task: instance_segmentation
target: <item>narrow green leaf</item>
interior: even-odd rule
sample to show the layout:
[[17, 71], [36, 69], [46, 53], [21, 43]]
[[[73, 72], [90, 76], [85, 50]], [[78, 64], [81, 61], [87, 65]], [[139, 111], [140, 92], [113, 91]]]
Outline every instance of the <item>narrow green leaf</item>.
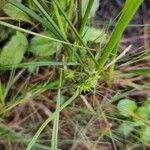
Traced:
[[69, 4], [69, 1], [71, 0], [60, 0], [60, 3], [64, 11], [66, 10]]
[[94, 0], [93, 2], [90, 0], [79, 0], [82, 1], [82, 14], [83, 16], [81, 17], [84, 17], [86, 13], [86, 10], [89, 9], [88, 6], [89, 2], [94, 4], [90, 4], [89, 8], [90, 6], [91, 8], [90, 9], [92, 10], [89, 10], [89, 14], [88, 15], [87, 14], [88, 18], [94, 17], [97, 10], [100, 4], [100, 0]]
[[4, 96], [3, 91], [3, 87], [1, 81], [0, 82], [0, 101], [3, 106], [5, 106]]
[[90, 15], [92, 7], [94, 3], [94, 0], [87, 0], [85, 1], [86, 0], [82, 1], [82, 6], [83, 12], [82, 13], [83, 15], [84, 13], [83, 18], [81, 21], [81, 25], [79, 31], [79, 35], [80, 33], [81, 37], [84, 30], [84, 26], [85, 28], [88, 19]]
[[[35, 2], [36, 4], [41, 11], [48, 20], [50, 22], [48, 22], [44, 19], [42, 18], [33, 11], [30, 9], [26, 7], [20, 3], [15, 0], [7, 0], [7, 1], [20, 9], [25, 12], [30, 16], [32, 17], [44, 26], [51, 32], [60, 40], [62, 40], [66, 42], [68, 42], [68, 41], [65, 37], [61, 32], [55, 23], [51, 18], [49, 15], [49, 13], [44, 10], [44, 9], [40, 3], [36, 0], [34, 0], [34, 4]], [[72, 54], [73, 52], [75, 56], [83, 67], [84, 70], [86, 71], [85, 67], [80, 57], [72, 47], [64, 44], [64, 46], [68, 51], [70, 57]]]
[[52, 121], [58, 114], [59, 113], [70, 104], [78, 97], [80, 93], [79, 89], [77, 89], [77, 90], [72, 97], [67, 100], [63, 105], [52, 114], [47, 118], [48, 119], [44, 121], [44, 122], [40, 127], [34, 136], [31, 141], [28, 145], [26, 149], [27, 150], [31, 150], [33, 146], [36, 142], [42, 131], [43, 131], [50, 121]]
[[43, 61], [38, 61], [36, 62], [31, 62], [18, 64], [14, 65], [15, 64], [11, 65], [6, 65], [0, 66], [0, 70], [10, 70], [14, 68], [22, 68], [35, 67], [50, 66], [65, 66], [63, 65], [68, 66], [72, 66], [81, 65], [79, 63], [67, 62], [57, 62]]
[[127, 73], [131, 73], [132, 74], [137, 75], [150, 76], [150, 68], [138, 68], [140, 69], [136, 69], [127, 71]]
[[[51, 149], [53, 150], [57, 150], [58, 146], [58, 136], [59, 122], [59, 115], [61, 114], [57, 113], [59, 114], [55, 117], [53, 125], [52, 137], [51, 144]], [[61, 98], [62, 100], [61, 96], [61, 92], [62, 80], [62, 71], [61, 69], [60, 74], [59, 89], [58, 90], [57, 99], [56, 110], [60, 108], [61, 102]]]
[[[56, 4], [60, 11], [64, 17], [65, 19], [68, 23], [70, 27], [73, 31], [78, 39], [80, 41], [82, 45], [86, 47], [86, 45], [82, 39], [82, 38], [72, 23], [66, 15], [62, 8], [61, 7], [57, 0], [53, 0]], [[97, 63], [97, 62], [94, 56], [88, 48], [87, 51], [89, 54], [89, 56], [96, 65]]]
[[40, 34], [26, 29], [18, 27], [19, 26], [15, 26], [11, 24], [1, 21], [0, 20], [0, 25], [2, 25], [8, 27], [12, 29], [26, 33], [39, 37], [47, 39], [50, 41], [52, 41], [57, 42], [62, 44], [71, 46], [76, 48], [87, 49], [91, 50], [91, 48], [85, 47], [78, 45], [68, 42], [63, 41], [56, 38], [51, 37]]
[[121, 16], [118, 22], [115, 27], [113, 32], [108, 43], [105, 48], [103, 53], [99, 61], [98, 68], [100, 72], [102, 71], [103, 67], [107, 61], [109, 57], [115, 46], [120, 39], [125, 29], [128, 25], [132, 18], [136, 12], [138, 8], [139, 8], [143, 1], [144, 0], [127, 0]]
[[59, 12], [58, 8], [54, 2], [53, 0], [52, 0], [52, 4], [54, 9], [55, 15], [57, 19], [58, 25], [61, 31], [65, 36], [66, 34], [64, 28], [64, 24], [62, 20], [62, 18]]
[[56, 31], [54, 29], [51, 24], [50, 24], [46, 21], [44, 20], [46, 19], [44, 19], [38, 15], [32, 10], [28, 8], [22, 4], [15, 0], [7, 0], [8, 2], [21, 10], [27, 14], [31, 17], [35, 19], [38, 23], [40, 23], [48, 29], [49, 29], [49, 31], [53, 33], [55, 35], [57, 35]]

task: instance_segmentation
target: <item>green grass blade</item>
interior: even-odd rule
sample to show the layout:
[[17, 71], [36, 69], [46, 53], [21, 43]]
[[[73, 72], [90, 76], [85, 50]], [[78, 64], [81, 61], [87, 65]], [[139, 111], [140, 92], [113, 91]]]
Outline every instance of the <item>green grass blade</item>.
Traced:
[[144, 0], [127, 0], [121, 16], [118, 22], [115, 27], [110, 39], [106, 46], [102, 55], [99, 61], [98, 68], [99, 71], [101, 72], [103, 68], [103, 67], [107, 61], [109, 57], [115, 46], [120, 39], [125, 29], [128, 25], [132, 18], [136, 12], [138, 8], [139, 8], [143, 1]]
[[15, 74], [16, 70], [14, 69], [12, 69], [10, 73], [9, 79], [7, 83], [7, 85], [4, 89], [3, 95], [3, 99], [6, 99], [7, 95], [8, 95], [9, 91], [14, 83], [18, 80], [19, 76], [15, 76]]
[[80, 65], [78, 63], [66, 62], [57, 62], [43, 61], [39, 61], [37, 62], [33, 62], [21, 63], [16, 65], [12, 65], [0, 66], [0, 71], [3, 70], [12, 70], [13, 68], [17, 69], [18, 68], [27, 68], [31, 66], [37, 67], [50, 66], [61, 66], [66, 65], [67, 66], [71, 66]]
[[90, 14], [94, 1], [95, 0], [89, 0], [89, 2], [84, 16], [81, 22], [81, 25], [79, 30], [79, 34], [82, 36], [84, 29], [87, 23], [88, 18]]
[[139, 75], [146, 76], [150, 76], [150, 68], [140, 68], [138, 69], [128, 70], [127, 73], [129, 73], [130, 75], [130, 73], [134, 75]]
[[[57, 33], [56, 37], [59, 37], [60, 40], [60, 38], [65, 40], [66, 42], [67, 40], [64, 34], [61, 32], [56, 24], [50, 16], [48, 12], [42, 7], [44, 6], [40, 4], [43, 4], [37, 0], [33, 0], [33, 1], [35, 4], [43, 14], [46, 18], [48, 21], [50, 25], [51, 23], [52, 28], [56, 31], [54, 32], [58, 32]], [[60, 36], [57, 36], [58, 35]]]
[[18, 92], [13, 98], [12, 101], [8, 102], [6, 107], [5, 109], [0, 111], [0, 115], [5, 115], [3, 114], [7, 113], [16, 107], [20, 104], [26, 102], [27, 102], [28, 99], [25, 97], [28, 97], [28, 94], [29, 90], [32, 96], [33, 96], [37, 94], [37, 93], [39, 94], [44, 92], [48, 90], [52, 90], [56, 89], [54, 90], [58, 89], [59, 81], [57, 80], [53, 80], [55, 81], [52, 81], [48, 83], [47, 84], [47, 85], [40, 83], [34, 87], [27, 89], [26, 92], [25, 92], [20, 95], [17, 95], [20, 93], [20, 89]]
[[3, 106], [5, 106], [5, 103], [3, 91], [3, 87], [0, 79], [0, 101]]
[[[17, 1], [15, 0], [7, 0], [7, 1], [23, 11], [33, 18], [44, 26], [51, 32], [59, 39], [63, 40], [63, 39], [59, 37], [62, 36], [61, 32], [58, 32], [58, 29], [54, 22], [53, 22], [51, 18], [51, 23], [49, 23], [45, 20], [39, 16], [33, 11], [23, 5]], [[37, 1], [33, 1], [37, 4], [38, 4], [39, 7], [39, 3]], [[42, 6], [40, 4], [40, 8], [43, 10], [44, 10]], [[46, 14], [48, 17], [50, 20], [49, 14]]]
[[60, 112], [70, 104], [79, 96], [80, 92], [78, 89], [77, 90], [71, 98], [67, 100], [64, 104], [51, 115], [47, 118], [48, 119], [44, 121], [44, 122], [38, 130], [28, 145], [26, 149], [27, 150], [31, 150], [31, 149], [36, 142], [41, 133], [48, 124], [48, 123], [54, 119], [58, 114]]
[[[41, 4], [38, 0], [33, 0], [36, 5], [41, 11], [43, 14], [47, 19], [54, 29], [59, 34], [58, 39], [63, 40], [67, 42], [69, 41], [67, 39], [59, 29], [55, 23], [49, 15], [47, 11], [45, 10], [44, 9]], [[64, 45], [64, 48], [65, 46], [68, 50], [69, 57], [72, 57], [73, 52], [74, 53], [76, 58], [77, 58], [80, 63], [84, 69], [84, 67], [85, 67], [83, 62], [82, 61], [80, 57], [72, 47]]]
[[[74, 6], [75, 0], [70, 0], [70, 3], [69, 8], [67, 12], [68, 19], [71, 20], [72, 20], [74, 12]], [[65, 30], [68, 31], [68, 23], [66, 21], [66, 24], [65, 27], [66, 25]]]
[[44, 26], [49, 29], [49, 31], [53, 33], [55, 35], [57, 35], [57, 32], [53, 29], [52, 25], [47, 22], [42, 18], [38, 15], [32, 10], [26, 7], [22, 4], [19, 2], [15, 0], [7, 0], [7, 1], [21, 10], [26, 13], [33, 18], [38, 22], [42, 24]]
[[[44, 35], [38, 33], [25, 29], [19, 27], [2, 21], [0, 21], [0, 25], [2, 25], [13, 29], [19, 31], [30, 34], [36, 36], [42, 37], [43, 38], [51, 40], [49, 41], [54, 41], [60, 43], [74, 47], [83, 49], [87, 49], [91, 50], [91, 48], [85, 47], [79, 45], [73, 44], [69, 42], [67, 42], [54, 38]], [[95, 50], [94, 48], [93, 50]]]
[[[86, 45], [82, 39], [82, 38], [72, 23], [68, 18], [65, 13], [63, 9], [61, 7], [57, 0], [53, 0], [56, 4], [62, 14], [68, 23], [70, 27], [73, 31], [80, 42], [85, 48], [86, 46]], [[91, 51], [87, 49], [88, 54], [89, 52], [89, 58], [90, 56], [91, 60], [93, 60], [94, 63], [97, 64], [97, 62], [95, 58], [91, 52]]]
[[[55, 36], [56, 37], [60, 40], [64, 40], [65, 42], [69, 42], [68, 41], [63, 35], [59, 29], [55, 24], [53, 20], [50, 18], [49, 13], [46, 12], [42, 6], [43, 5], [40, 5], [38, 1], [34, 0], [35, 3], [36, 1], [36, 3], [40, 8], [40, 10], [41, 8], [43, 12], [48, 18], [50, 22], [50, 20], [53, 22], [49, 23], [47, 21], [40, 17], [33, 11], [23, 5], [17, 1], [15, 0], [7, 0], [7, 1], [23, 11], [36, 20], [52, 32]], [[74, 50], [71, 46], [68, 46], [64, 44], [64, 46], [68, 51], [69, 56], [71, 57], [71, 56], [73, 52], [75, 56], [79, 62], [82, 66], [86, 73], [86, 71], [85, 66], [80, 57]], [[55, 26], [57, 30], [55, 30], [54, 25]], [[53, 23], [54, 26], [52, 26]]]
[[66, 34], [64, 29], [64, 25], [62, 21], [61, 15], [60, 15], [57, 7], [53, 0], [52, 0], [53, 10], [54, 8], [55, 15], [57, 19], [58, 25], [61, 31], [65, 36]]
[[[58, 145], [57, 147], [58, 143], [58, 136], [59, 122], [59, 112], [58, 115], [55, 117], [53, 125], [52, 137], [51, 144], [51, 149], [53, 150], [57, 150]], [[60, 108], [61, 100], [61, 93], [62, 79], [62, 69], [60, 72], [60, 79], [58, 92], [57, 97], [57, 103], [56, 110]]]

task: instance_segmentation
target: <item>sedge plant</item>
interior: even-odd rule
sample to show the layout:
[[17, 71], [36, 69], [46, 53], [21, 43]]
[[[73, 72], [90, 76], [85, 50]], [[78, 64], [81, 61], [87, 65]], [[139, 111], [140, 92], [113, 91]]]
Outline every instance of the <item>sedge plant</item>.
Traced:
[[[51, 3], [53, 12], [53, 16], [49, 7], [50, 4], [48, 4], [43, 0], [33, 0], [32, 4], [29, 0], [29, 5], [25, 5], [21, 3], [16, 0], [8, 0], [6, 1], [21, 10], [34, 20], [36, 23], [40, 24], [49, 32], [54, 36], [50, 37], [33, 32], [10, 24], [2, 21], [0, 21], [0, 25], [6, 26], [16, 30], [30, 34], [37, 35], [50, 40], [54, 40], [62, 44], [66, 55], [66, 63], [62, 62], [37, 62], [32, 64], [28, 63], [19, 64], [14, 67], [19, 68], [26, 68], [31, 65], [40, 66], [56, 65], [65, 67], [70, 64], [74, 66], [78, 73], [77, 84], [74, 85], [73, 94], [70, 98], [61, 105], [60, 102], [61, 92], [61, 88], [63, 77], [63, 73], [61, 70], [57, 99], [57, 106], [55, 112], [50, 115], [42, 124], [36, 132], [32, 139], [27, 146], [26, 150], [31, 150], [34, 145], [42, 132], [48, 124], [52, 121], [54, 125], [53, 127], [51, 149], [56, 150], [58, 147], [58, 138], [59, 118], [59, 114], [79, 96], [83, 92], [88, 92], [92, 90], [97, 85], [100, 78], [104, 70], [105, 66], [108, 61], [114, 61], [117, 56], [119, 45], [120, 40], [124, 31], [127, 27], [129, 23], [140, 6], [144, 0], [126, 0], [125, 4], [123, 8], [120, 16], [116, 24], [108, 42], [106, 43], [105, 47], [102, 51], [101, 56], [97, 59], [95, 55], [88, 46], [88, 45], [84, 40], [84, 32], [86, 28], [88, 20], [93, 4], [94, 0], [89, 0], [87, 6], [84, 16], [82, 13], [82, 7], [81, 0], [78, 0], [77, 3], [73, 0], [66, 1], [60, 3], [60, 0], [52, 0]], [[90, 62], [94, 64], [92, 69], [90, 65], [79, 55], [83, 50], [86, 50], [87, 57], [91, 60]], [[112, 64], [109, 69], [109, 81], [110, 83], [113, 77], [113, 72], [115, 68], [115, 64]], [[70, 29], [73, 34], [73, 41], [70, 41], [68, 33]], [[3, 66], [3, 69], [0, 65], [0, 70], [6, 70], [11, 68], [13, 66], [7, 65], [9, 66]], [[4, 105], [2, 91], [0, 85], [0, 95], [1, 101]], [[73, 17], [77, 17], [77, 24], [74, 24], [72, 21]], [[70, 7], [67, 11], [67, 7], [65, 7], [64, 3], [69, 5], [70, 3]], [[74, 10], [75, 6], [78, 10], [79, 8], [77, 15]], [[35, 9], [32, 9], [34, 5]]]

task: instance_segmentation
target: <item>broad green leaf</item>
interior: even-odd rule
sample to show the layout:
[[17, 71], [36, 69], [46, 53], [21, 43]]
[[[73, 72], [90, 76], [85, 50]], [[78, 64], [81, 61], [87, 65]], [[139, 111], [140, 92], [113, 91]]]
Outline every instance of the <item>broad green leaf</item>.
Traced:
[[133, 101], [128, 99], [122, 99], [124, 100], [120, 100], [117, 106], [117, 107], [121, 114], [125, 116], [129, 116], [135, 112], [137, 108], [137, 104]]
[[104, 31], [97, 28], [91, 27], [86, 27], [85, 29], [84, 36], [83, 37], [86, 42], [91, 42], [98, 43], [102, 42], [101, 43], [105, 41], [106, 41], [106, 35]]
[[3, 10], [5, 13], [6, 14], [14, 19], [22, 20], [23, 21], [27, 22], [31, 22], [30, 17], [25, 13], [13, 5], [9, 3], [7, 3], [3, 8]]
[[[51, 40], [47, 39], [37, 36], [36, 36], [32, 38], [30, 45], [29, 51], [33, 53], [33, 54], [37, 56], [44, 57], [50, 56], [57, 52], [61, 49], [62, 45], [63, 44], [53, 41], [49, 41]], [[52, 36], [49, 33], [45, 32], [44, 33], [40, 33], [47, 36]]]
[[16, 35], [12, 36], [11, 40], [10, 40], [2, 50], [0, 56], [0, 65], [3, 66], [8, 65], [12, 65], [19, 64], [22, 60], [24, 56], [25, 51], [27, 50], [28, 42], [26, 37], [23, 33], [17, 32]]

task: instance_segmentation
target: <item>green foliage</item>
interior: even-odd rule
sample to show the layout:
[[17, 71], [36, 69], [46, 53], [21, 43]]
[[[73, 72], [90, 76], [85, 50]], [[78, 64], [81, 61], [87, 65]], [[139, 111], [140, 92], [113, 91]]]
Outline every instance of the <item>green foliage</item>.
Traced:
[[150, 143], [150, 126], [146, 126], [144, 129], [143, 131], [142, 129], [141, 136], [141, 140], [145, 142]]
[[69, 0], [61, 0], [60, 3], [64, 11], [65, 10], [66, 12], [68, 5], [69, 7]]
[[[52, 138], [51, 145], [51, 149], [53, 150], [57, 150], [58, 148], [58, 137], [59, 123], [59, 115], [61, 114], [58, 113], [57, 117], [55, 117], [53, 125]], [[60, 72], [60, 79], [58, 92], [56, 100], [57, 100], [56, 109], [57, 110], [60, 108], [62, 99], [64, 98], [62, 97], [61, 96], [62, 79], [62, 75], [63, 73], [61, 69]]]
[[122, 11], [122, 13], [116, 25], [115, 26], [115, 27], [109, 40], [108, 43], [107, 43], [103, 53], [99, 61], [98, 67], [100, 72], [101, 71], [102, 71], [105, 64], [110, 56], [111, 55], [113, 55], [113, 50], [116, 46], [120, 40], [123, 33], [125, 29], [126, 28], [133, 17], [137, 10], [140, 6], [142, 4], [143, 0], [132, 0], [132, 3], [131, 0], [126, 0], [125, 6], [124, 7]]
[[123, 122], [118, 128], [117, 130], [119, 134], [120, 134], [126, 137], [129, 136], [129, 135], [134, 129], [137, 125], [135, 122]]
[[[49, 41], [51, 40], [40, 37], [36, 36], [34, 37], [33, 37], [30, 44], [29, 51], [33, 53], [34, 55], [42, 57], [45, 57], [53, 55], [55, 53], [60, 51], [62, 47], [62, 44], [59, 43], [54, 41]], [[52, 37], [48, 32], [45, 32], [40, 34], [44, 35]]]
[[140, 117], [144, 119], [150, 119], [150, 104], [149, 103], [145, 105], [143, 105], [137, 109], [137, 110], [136, 114]]
[[60, 112], [73, 102], [78, 96], [79, 96], [80, 92], [78, 88], [74, 93], [72, 97], [70, 97], [66, 102], [65, 100], [65, 104], [64, 102], [62, 106], [57, 109], [56, 110], [53, 114], [48, 117], [40, 127], [30, 142], [27, 147], [26, 150], [31, 150], [37, 139], [41, 133], [45, 128], [48, 124], [48, 123], [56, 118]]
[[5, 6], [4, 4], [3, 10], [6, 14], [14, 19], [22, 20], [23, 21], [30, 22], [31, 21], [29, 16], [25, 13], [13, 5], [9, 3], [8, 2]]
[[0, 64], [1, 66], [10, 65], [15, 65], [21, 62], [24, 56], [25, 51], [26, 51], [28, 46], [28, 42], [26, 36], [23, 34], [19, 32], [17, 32], [5, 46], [2, 50], [0, 54]]
[[[37, 31], [41, 31], [46, 30], [54, 35], [56, 39], [63, 41], [63, 49], [68, 51], [67, 57], [64, 52], [64, 59], [68, 61], [76, 60], [81, 65], [77, 67], [77, 71], [73, 68], [75, 70], [72, 74], [68, 74], [70, 78], [76, 77], [74, 72], [80, 74], [79, 81], [77, 77], [74, 79], [76, 83], [74, 84], [76, 88], [71, 91], [74, 91], [73, 96], [63, 103], [60, 107], [56, 108], [56, 111], [45, 120], [39, 128], [30, 142], [27, 147], [27, 150], [31, 150], [32, 149], [41, 133], [51, 120], [57, 119], [55, 123], [56, 127], [53, 131], [53, 141], [55, 149], [57, 144], [57, 135], [58, 127], [59, 113], [77, 98], [81, 92], [87, 92], [92, 90], [97, 84], [100, 77], [100, 72], [104, 69], [104, 65], [108, 62], [110, 57], [115, 54], [117, 55], [118, 44], [125, 29], [142, 2], [142, 0], [127, 0], [118, 23], [117, 23], [108, 43], [107, 43], [105, 48], [102, 54], [99, 59], [99, 62], [97, 62], [97, 50], [94, 54], [88, 47], [87, 42], [93, 42], [97, 43], [101, 42], [101, 38], [97, 38], [102, 34], [101, 31], [94, 28], [90, 28], [85, 34], [84, 39], [82, 38], [83, 34], [87, 27], [88, 18], [92, 17], [96, 10], [98, 6], [97, 4], [100, 0], [82, 0], [83, 4], [82, 3], [81, 13], [81, 17], [78, 21], [80, 22], [80, 26], [76, 27], [72, 21], [73, 15], [69, 17], [68, 12], [72, 12], [75, 10], [67, 11], [66, 10], [69, 5], [70, 0], [53, 0], [54, 13], [53, 11], [52, 13], [47, 5], [47, 1], [39, 0], [33, 0], [34, 6], [36, 6], [36, 11], [25, 5], [21, 3], [16, 0], [6, 0], [10, 3], [8, 8], [12, 9], [11, 12], [5, 10], [6, 8], [4, 10], [7, 15], [23, 21], [29, 21], [28, 15], [33, 18], [36, 23], [41, 25], [37, 26]], [[17, 64], [21, 62], [24, 54], [27, 48], [28, 43], [26, 38], [22, 33], [17, 33], [17, 35], [12, 37], [11, 41], [4, 47], [1, 53], [0, 58], [0, 65], [9, 65], [3, 68], [10, 68], [12, 64]], [[50, 56], [59, 51], [62, 47], [62, 45], [58, 43], [50, 41], [48, 39], [36, 36], [31, 39], [30, 47], [29, 51], [37, 56], [44, 57]], [[118, 108], [122, 115], [133, 119], [132, 117], [137, 109], [137, 104], [133, 101], [127, 99], [123, 99], [118, 104]], [[90, 58], [94, 63], [94, 69], [86, 62], [80, 53], [84, 53], [82, 48], [75, 48], [72, 44], [78, 44], [84, 47], [85, 50], [87, 50], [86, 57]], [[128, 132], [127, 136], [132, 130], [134, 125], [124, 124], [123, 126]], [[18, 67], [22, 68], [27, 66], [30, 64], [19, 64]], [[33, 64], [36, 66], [47, 66], [47, 61], [45, 65], [36, 63]], [[47, 33], [39, 33], [48, 36], [52, 36]], [[60, 66], [65, 66], [67, 69], [67, 66], [61, 62]], [[73, 40], [68, 39], [72, 36], [74, 36]], [[58, 62], [54, 63], [51, 63], [56, 65]], [[60, 98], [60, 90], [58, 95]], [[66, 32], [71, 30], [71, 33]], [[14, 9], [9, 7], [16, 7]], [[73, 8], [72, 4], [71, 10]], [[57, 20], [54, 19], [55, 16]], [[21, 30], [24, 32], [26, 30]], [[76, 3], [73, 5], [76, 6]], [[19, 27], [14, 28], [18, 29]], [[78, 2], [82, 2], [80, 0]], [[84, 8], [86, 10], [82, 10]], [[38, 30], [42, 28], [42, 30]], [[76, 57], [76, 59], [73, 58]]]
[[125, 116], [129, 116], [133, 114], [136, 110], [137, 109], [137, 105], [134, 101], [127, 99], [122, 99], [124, 100], [120, 100], [117, 106], [117, 107], [121, 114]]
[[141, 106], [139, 106], [136, 112], [136, 114], [138, 117], [139, 118], [134, 118], [134, 121], [138, 124], [142, 126], [143, 125], [144, 125], [146, 124], [142, 121], [145, 120], [149, 120], [150, 118], [150, 103], [148, 102], [143, 103]]
[[139, 75], [146, 76], [150, 76], [150, 68], [146, 67], [148, 68], [140, 68], [132, 70], [129, 70], [128, 73], [130, 73], [134, 75]]
[[[94, 17], [97, 10], [99, 6], [99, 0], [94, 0], [94, 2], [90, 13], [89, 18], [92, 17]], [[84, 17], [89, 1], [90, 0], [82, 0], [82, 13]]]
[[86, 42], [102, 43], [105, 41], [106, 41], [106, 33], [104, 32], [105, 31], [97, 28], [91, 27], [86, 26], [84, 33], [83, 38], [85, 41]]
[[5, 101], [4, 103], [4, 98], [3, 87], [1, 81], [0, 82], [0, 104], [1, 102], [0, 106], [3, 105], [4, 107]]
[[[149, 120], [150, 118], [150, 103], [148, 102], [147, 101], [137, 108], [137, 105], [135, 105], [136, 103], [130, 100], [124, 100], [120, 102], [122, 106], [125, 102], [125, 104], [123, 107], [118, 106], [120, 107], [117, 108], [122, 112], [123, 117], [125, 111], [128, 112], [129, 110], [129, 113], [125, 113], [127, 117], [128, 117], [126, 121], [121, 124], [117, 129], [117, 132], [121, 135], [125, 136], [126, 137], [131, 135], [131, 132], [135, 130], [137, 126], [138, 132], [136, 134], [140, 139], [141, 141], [145, 142], [150, 143], [150, 127], [145, 121]], [[125, 105], [126, 105], [127, 109], [124, 108]], [[134, 112], [134, 115], [130, 116], [130, 114], [133, 114]]]
[[97, 84], [100, 77], [96, 71], [93, 71], [89, 72], [89, 73], [87, 77], [85, 77], [85, 79], [83, 81], [82, 80], [78, 86], [78, 88], [79, 88], [81, 92], [87, 92], [94, 88], [94, 86], [95, 88]]

